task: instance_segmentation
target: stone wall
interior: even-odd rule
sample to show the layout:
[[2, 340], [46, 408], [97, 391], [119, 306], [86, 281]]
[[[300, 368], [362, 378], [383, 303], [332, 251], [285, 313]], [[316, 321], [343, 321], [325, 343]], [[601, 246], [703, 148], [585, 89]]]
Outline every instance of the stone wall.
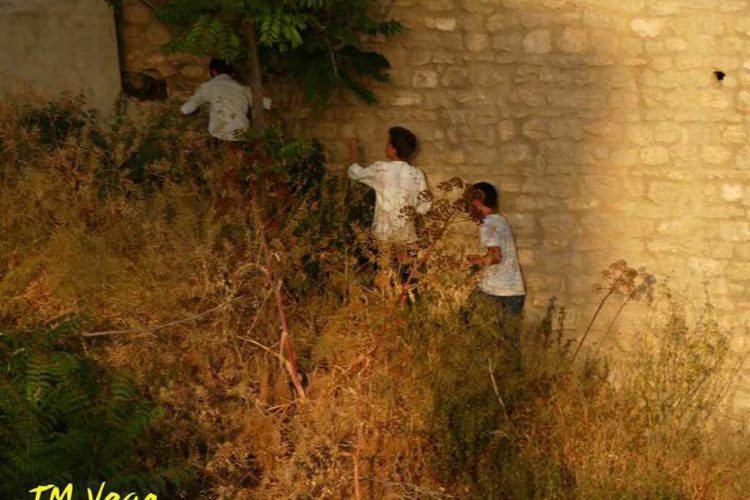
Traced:
[[[568, 307], [568, 326], [580, 328], [590, 318], [600, 297], [593, 290], [604, 268], [619, 258], [651, 271], [678, 292], [700, 302], [707, 291], [724, 324], [741, 330], [735, 348], [750, 347], [742, 327], [750, 317], [750, 156], [748, 114], [750, 104], [750, 0], [392, 0], [391, 16], [404, 22], [407, 32], [394, 40], [374, 42], [393, 64], [392, 83], [376, 87], [383, 104], [371, 108], [345, 96], [330, 109], [307, 120], [304, 130], [329, 144], [334, 168], [344, 169], [347, 139], [356, 135], [365, 141], [369, 160], [379, 159], [387, 128], [397, 124], [412, 128], [422, 140], [422, 150], [418, 162], [433, 184], [458, 175], [470, 181], [490, 180], [502, 190], [502, 209], [514, 227], [529, 294], [530, 311], [539, 313], [552, 295]], [[206, 77], [205, 62], [188, 56], [164, 56], [158, 48], [169, 36], [138, 1], [132, 0], [124, 21], [127, 70], [156, 72], [169, 80], [173, 93], [187, 92]], [[633, 305], [619, 323], [625, 325], [646, 315], [645, 309]], [[739, 404], [750, 407], [750, 396], [743, 395]], [[613, 307], [605, 311], [604, 324], [614, 313]], [[595, 331], [591, 341], [600, 341], [601, 331]]]
[[[366, 139], [371, 161], [379, 156], [387, 128], [397, 123], [415, 130], [424, 145], [418, 162], [432, 182], [457, 175], [473, 182], [488, 179], [503, 190], [502, 207], [515, 231], [532, 307], [539, 311], [553, 294], [569, 307], [569, 325], [580, 326], [591, 316], [599, 296], [591, 291], [605, 267], [619, 258], [646, 268], [687, 296], [703, 301], [705, 290], [725, 323], [738, 328], [750, 318], [750, 156], [748, 116], [750, 109], [750, 2], [745, 0], [394, 0], [391, 15], [405, 23], [407, 34], [379, 46], [394, 65], [392, 84], [379, 89], [382, 105], [375, 108], [343, 101], [324, 114], [310, 133], [323, 137], [337, 153], [342, 167], [346, 140], [353, 135]], [[737, 339], [737, 348], [750, 347], [744, 334]], [[630, 308], [631, 319], [644, 315], [644, 309]]]
[[93, 106], [104, 112], [109, 111], [120, 91], [120, 80], [113, 10], [102, 0], [0, 0], [0, 94], [30, 91], [48, 97], [56, 96], [63, 92], [86, 95]]
[[167, 82], [168, 93], [170, 97], [184, 97], [192, 93], [198, 85], [210, 78], [208, 70], [208, 58], [203, 58], [188, 54], [167, 54], [162, 48], [171, 38], [169, 29], [154, 17], [153, 12], [146, 2], [139, 0], [124, 0], [123, 14], [120, 23], [120, 39], [125, 73], [144, 74]]

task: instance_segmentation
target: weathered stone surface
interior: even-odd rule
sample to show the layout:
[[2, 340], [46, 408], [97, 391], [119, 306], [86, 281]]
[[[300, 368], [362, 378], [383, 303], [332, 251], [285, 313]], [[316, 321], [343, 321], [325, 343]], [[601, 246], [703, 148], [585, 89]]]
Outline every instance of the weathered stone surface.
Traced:
[[197, 80], [201, 78], [207, 79], [210, 77], [205, 65], [188, 65], [180, 68], [180, 74], [191, 80]]
[[727, 149], [721, 146], [704, 146], [701, 155], [702, 159], [707, 163], [716, 165], [721, 164], [727, 161], [731, 158], [731, 152]]
[[645, 165], [655, 166], [662, 165], [668, 162], [670, 158], [670, 154], [668, 149], [660, 146], [656, 146], [652, 147], [642, 148], [639, 153], [640, 159]]
[[453, 31], [456, 29], [457, 21], [455, 17], [426, 17], [425, 20], [425, 25], [429, 28], [431, 28], [443, 31]]
[[[379, 159], [384, 129], [397, 123], [414, 129], [423, 143], [419, 162], [431, 180], [461, 175], [472, 181], [490, 180], [505, 193], [501, 206], [515, 228], [531, 304], [543, 305], [552, 293], [571, 308], [571, 327], [591, 301], [586, 292], [609, 262], [625, 256], [632, 265], [650, 265], [650, 272], [684, 280], [687, 289], [702, 291], [701, 281], [709, 277], [725, 320], [750, 312], [750, 188], [750, 90], [750, 32], [750, 6], [746, 0], [464, 0], [403, 1], [396, 12], [409, 28], [405, 34], [381, 45], [393, 64], [391, 85], [375, 86], [382, 105], [371, 109], [346, 96], [314, 119], [324, 124], [311, 130], [338, 151], [345, 136], [358, 135], [367, 141], [368, 160]], [[165, 37], [136, 10], [126, 16], [127, 67], [156, 68], [159, 72], [204, 65], [199, 59], [164, 60], [156, 43]], [[172, 82], [191, 89], [203, 76], [172, 70]], [[713, 72], [726, 73], [720, 82]]]
[[633, 32], [642, 37], [651, 38], [655, 38], [662, 34], [665, 22], [664, 19], [656, 18], [649, 19], [637, 18], [632, 21], [630, 25]]
[[550, 52], [552, 48], [551, 33], [547, 30], [536, 30], [527, 34], [523, 40], [523, 47], [525, 52], [533, 54], [545, 54]]
[[731, 202], [737, 201], [743, 198], [744, 186], [740, 184], [724, 184], [721, 188], [721, 194], [722, 198], [726, 201]]
[[439, 80], [438, 75], [436, 71], [424, 69], [425, 70], [417, 70], [413, 73], [412, 80], [412, 85], [416, 88], [434, 88], [438, 86]]
[[151, 10], [143, 3], [132, 3], [127, 5], [127, 8], [123, 9], [123, 22], [127, 25], [147, 25], [154, 21]]
[[164, 25], [158, 22], [153, 22], [148, 25], [146, 32], [146, 37], [148, 42], [152, 44], [157, 46], [161, 46], [167, 43], [171, 38], [169, 31]]
[[490, 39], [488, 35], [483, 33], [470, 33], [466, 35], [465, 42], [467, 49], [474, 52], [477, 52], [488, 49], [490, 45]]

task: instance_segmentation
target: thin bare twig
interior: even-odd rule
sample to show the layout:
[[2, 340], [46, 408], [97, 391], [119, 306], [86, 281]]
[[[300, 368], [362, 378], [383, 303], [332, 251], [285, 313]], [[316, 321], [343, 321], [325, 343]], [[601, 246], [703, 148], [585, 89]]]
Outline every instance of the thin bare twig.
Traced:
[[354, 459], [354, 478], [355, 500], [361, 500], [360, 469], [360, 461], [361, 451], [364, 441], [363, 429], [364, 425], [361, 419], [360, 397], [361, 385], [360, 377], [358, 375], [357, 380], [357, 390], [355, 396], [355, 416], [357, 428], [357, 436], [356, 449], [353, 457]]
[[594, 356], [597, 357], [602, 348], [602, 347], [608, 338], [610, 333], [613, 329], [618, 319], [626, 305], [632, 301], [632, 297], [628, 297], [627, 299], [623, 301], [617, 311], [604, 334], [603, 333], [602, 339], [599, 343], [595, 352]]
[[514, 429], [518, 431], [516, 427], [515, 423], [511, 417], [507, 408], [500, 394], [498, 386], [494, 374], [494, 368], [491, 359], [488, 359], [488, 369], [493, 387], [493, 389], [497, 399], [501, 406], [507, 420]]
[[494, 375], [492, 363], [491, 359], [488, 359], [488, 369], [495, 394], [498, 401], [505, 410], [506, 406], [499, 392], [499, 389]]
[[298, 372], [295, 353], [291, 343], [288, 322], [282, 294], [283, 281], [277, 278], [274, 273], [273, 262], [273, 255], [270, 249], [264, 220], [262, 220], [255, 196], [252, 196], [251, 203], [251, 208], [258, 230], [261, 246], [266, 260], [265, 270], [266, 279], [275, 299], [281, 330], [280, 349], [279, 358], [284, 360], [283, 351], [285, 349], [287, 353], [287, 359], [282, 364], [289, 374], [298, 398], [302, 401], [306, 401], [306, 394], [299, 377]]
[[179, 325], [195, 321], [211, 314], [228, 305], [232, 302], [237, 300], [241, 297], [235, 297], [214, 307], [195, 315], [186, 318], [148, 327], [142, 328], [102, 331], [81, 333], [81, 337], [89, 338], [124, 334], [145, 333], [150, 333], [170, 327]]
[[237, 338], [243, 341], [251, 343], [259, 347], [273, 356], [277, 358], [285, 369], [290, 373], [293, 367], [289, 361], [282, 355], [274, 351], [268, 347], [257, 341], [253, 339], [246, 337], [238, 336]]
[[246, 334], [251, 334], [255, 329], [260, 319], [262, 313], [266, 306], [266, 304], [271, 295], [270, 291], [266, 295], [257, 310], [257, 313], [254, 318], [252, 323], [248, 329], [247, 328]]
[[609, 289], [608, 293], [604, 296], [599, 305], [588, 325], [571, 359], [571, 364], [574, 362], [586, 339], [591, 330], [593, 325], [601, 311], [608, 298], [616, 291], [614, 286]]
[[151, 1], [147, 0], [140, 0], [142, 4], [154, 11], [156, 11], [159, 7], [153, 4]]

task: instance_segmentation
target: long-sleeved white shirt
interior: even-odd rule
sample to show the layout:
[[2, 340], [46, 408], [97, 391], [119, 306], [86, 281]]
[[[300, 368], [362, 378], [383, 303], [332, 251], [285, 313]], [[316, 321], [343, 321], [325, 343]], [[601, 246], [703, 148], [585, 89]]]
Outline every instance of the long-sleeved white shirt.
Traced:
[[[247, 130], [249, 126], [248, 111], [252, 107], [253, 99], [252, 91], [247, 87], [242, 85], [227, 74], [220, 74], [201, 85], [194, 94], [180, 109], [183, 114], [190, 114], [196, 111], [202, 104], [209, 103], [210, 111], [208, 131], [214, 137], [221, 140], [230, 141], [237, 141], [237, 135]], [[263, 107], [270, 110], [271, 99], [264, 98]]]
[[403, 161], [375, 162], [366, 169], [355, 163], [349, 167], [348, 174], [351, 179], [364, 183], [374, 189], [376, 193], [375, 211], [372, 229], [375, 237], [382, 241], [406, 243], [414, 242], [417, 238], [413, 223], [403, 212], [404, 207], [414, 207], [417, 213], [423, 214], [430, 210], [431, 204], [428, 200], [420, 195], [428, 189], [424, 173], [419, 169]]

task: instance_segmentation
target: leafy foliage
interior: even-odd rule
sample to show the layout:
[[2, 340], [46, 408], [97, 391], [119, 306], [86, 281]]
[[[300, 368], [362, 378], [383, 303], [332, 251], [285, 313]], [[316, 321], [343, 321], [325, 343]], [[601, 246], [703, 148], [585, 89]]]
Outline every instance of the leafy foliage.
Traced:
[[96, 133], [93, 126], [98, 116], [94, 110], [85, 108], [82, 96], [73, 99], [52, 101], [43, 106], [30, 106], [25, 109], [21, 124], [25, 129], [37, 131], [40, 144], [48, 148], [59, 148], [68, 137], [79, 137], [84, 133]]
[[373, 0], [224, 0], [218, 1], [196, 0], [170, 0], [158, 12], [160, 19], [178, 29], [177, 36], [165, 47], [170, 51], [183, 51], [223, 58], [231, 62], [242, 62], [248, 59], [248, 41], [242, 23], [251, 22], [255, 25], [261, 52], [261, 62], [267, 74], [284, 75], [301, 84], [309, 101], [320, 104], [328, 103], [338, 88], [348, 89], [370, 104], [377, 102], [375, 95], [364, 82], [367, 78], [382, 82], [388, 80], [389, 62], [382, 54], [364, 49], [363, 40], [367, 37], [381, 36], [390, 37], [402, 32], [402, 25], [396, 21], [379, 21], [370, 16]]
[[28, 493], [29, 489], [42, 484], [74, 484], [74, 488], [97, 487], [104, 480], [113, 488], [131, 491], [166, 493], [180, 489], [187, 481], [187, 470], [183, 468], [145, 467], [141, 461], [140, 453], [154, 451], [143, 446], [144, 441], [153, 447], [155, 442], [146, 439], [149, 427], [164, 414], [164, 409], [154, 405], [140, 394], [129, 377], [121, 372], [105, 370], [70, 348], [81, 322], [79, 318], [69, 316], [47, 327], [21, 332], [0, 332], [0, 497], [7, 498], [20, 498]]

